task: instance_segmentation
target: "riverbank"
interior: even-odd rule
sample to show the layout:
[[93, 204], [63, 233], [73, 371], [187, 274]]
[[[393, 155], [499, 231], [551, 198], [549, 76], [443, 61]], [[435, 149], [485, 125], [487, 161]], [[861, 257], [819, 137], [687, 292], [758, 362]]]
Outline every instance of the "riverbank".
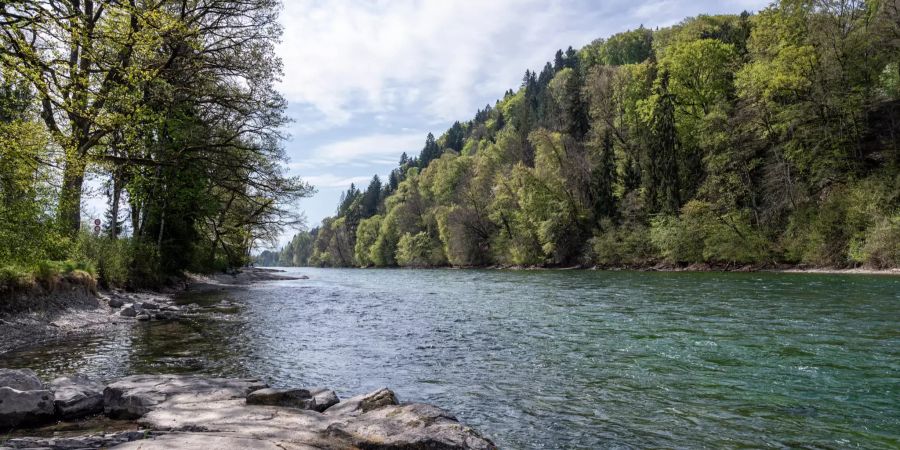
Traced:
[[251, 268], [233, 272], [204, 275], [191, 274], [169, 286], [156, 291], [127, 292], [120, 290], [98, 291], [93, 280], [82, 277], [61, 277], [49, 285], [38, 284], [10, 292], [3, 293], [0, 299], [0, 354], [70, 338], [82, 334], [102, 332], [125, 323], [143, 319], [138, 312], [146, 309], [150, 320], [154, 319], [159, 310], [168, 308], [171, 317], [179, 312], [174, 304], [174, 296], [182, 292], [199, 292], [233, 288], [269, 280], [293, 279], [280, 271], [271, 269]]

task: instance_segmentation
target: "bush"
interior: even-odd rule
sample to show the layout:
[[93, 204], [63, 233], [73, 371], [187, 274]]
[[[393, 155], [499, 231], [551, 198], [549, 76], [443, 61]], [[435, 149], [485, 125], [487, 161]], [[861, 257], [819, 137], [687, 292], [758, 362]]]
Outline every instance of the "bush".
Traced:
[[900, 267], [900, 214], [892, 217], [884, 218], [868, 229], [863, 240], [854, 240], [851, 244], [850, 256], [853, 261], [863, 263], [875, 268], [885, 268]]
[[134, 255], [130, 239], [112, 239], [106, 236], [95, 236], [83, 231], [78, 237], [74, 253], [77, 259], [95, 267], [99, 283], [105, 287], [123, 287], [129, 282]]
[[396, 257], [399, 265], [411, 267], [426, 267], [443, 265], [446, 261], [440, 243], [431, 238], [429, 234], [425, 231], [414, 234], [406, 233], [399, 239]]
[[769, 240], [758, 230], [751, 226], [748, 211], [732, 211], [725, 214], [717, 214], [708, 203], [694, 200], [687, 203], [682, 209], [680, 217], [663, 216], [653, 220], [650, 232], [651, 241], [658, 247], [663, 258], [672, 263], [710, 262], [715, 263], [756, 263], [766, 261], [769, 257]]
[[614, 228], [608, 222], [602, 227], [607, 231], [599, 233], [590, 240], [591, 252], [591, 262], [603, 266], [612, 267], [645, 265], [653, 262], [658, 256], [658, 251], [650, 241], [648, 228], [641, 226], [636, 226], [632, 228]]

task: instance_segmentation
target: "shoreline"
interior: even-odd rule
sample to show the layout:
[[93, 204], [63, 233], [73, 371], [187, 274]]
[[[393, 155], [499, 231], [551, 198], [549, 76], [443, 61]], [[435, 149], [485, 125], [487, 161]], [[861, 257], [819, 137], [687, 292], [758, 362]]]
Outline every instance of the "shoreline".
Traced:
[[83, 335], [100, 332], [137, 321], [134, 316], [125, 316], [121, 314], [122, 307], [128, 304], [140, 305], [148, 303], [160, 306], [174, 306], [174, 297], [185, 292], [205, 292], [215, 290], [238, 289], [262, 281], [296, 279], [276, 269], [262, 268], [249, 268], [231, 273], [200, 274], [190, 274], [176, 284], [155, 290], [144, 290], [129, 292], [122, 290], [95, 290], [91, 285], [74, 283], [62, 278], [50, 289], [40, 286], [27, 290], [7, 294], [5, 310], [0, 310], [0, 354], [19, 351]]
[[900, 276], [900, 268], [880, 269], [862, 267], [850, 268], [818, 267], [811, 267], [800, 265], [723, 265], [695, 264], [685, 265], [657, 264], [655, 265], [604, 266], [588, 266], [584, 265], [564, 266], [525, 266], [509, 265], [465, 266], [385, 267], [331, 267], [309, 266], [278, 266], [258, 267], [262, 269], [277, 270], [286, 268], [359, 269], [426, 270], [497, 270], [520, 271], [579, 271], [620, 272], [703, 273], [777, 273], [800, 274], [847, 275]]

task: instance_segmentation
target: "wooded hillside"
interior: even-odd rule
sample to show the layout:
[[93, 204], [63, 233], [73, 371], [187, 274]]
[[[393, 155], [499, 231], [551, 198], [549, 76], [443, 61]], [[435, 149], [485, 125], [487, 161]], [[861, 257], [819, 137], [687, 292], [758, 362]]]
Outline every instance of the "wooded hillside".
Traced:
[[754, 14], [695, 17], [667, 29], [641, 28], [598, 40], [579, 50], [560, 51], [539, 72], [526, 71], [521, 86], [436, 138], [430, 133], [419, 156], [403, 158], [384, 183], [376, 176], [365, 190], [350, 186], [335, 214], [309, 233], [301, 233], [279, 253], [267, 252], [259, 260], [265, 264], [338, 266], [394, 266], [566, 265], [639, 266], [661, 262], [739, 264], [801, 263], [822, 266], [900, 266], [900, 10], [896, 1], [810, 1], [784, 0]]

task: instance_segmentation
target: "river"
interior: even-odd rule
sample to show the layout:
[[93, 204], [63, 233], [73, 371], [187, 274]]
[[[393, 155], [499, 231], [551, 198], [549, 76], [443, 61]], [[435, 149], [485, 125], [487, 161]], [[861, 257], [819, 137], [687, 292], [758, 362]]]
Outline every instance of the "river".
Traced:
[[202, 305], [204, 313], [178, 322], [153, 322], [121, 327], [107, 333], [0, 356], [0, 367], [32, 367], [45, 377], [80, 371], [106, 378], [134, 373], [193, 373], [259, 377], [276, 386], [329, 386], [345, 397], [388, 385], [401, 400], [436, 403], [494, 440], [502, 448], [732, 448], [736, 447], [893, 448], [900, 446], [900, 278], [879, 276], [758, 273], [744, 274], [563, 271], [395, 270], [287, 269], [289, 273], [309, 275], [308, 280], [266, 282], [243, 289], [179, 297], [179, 303]]

